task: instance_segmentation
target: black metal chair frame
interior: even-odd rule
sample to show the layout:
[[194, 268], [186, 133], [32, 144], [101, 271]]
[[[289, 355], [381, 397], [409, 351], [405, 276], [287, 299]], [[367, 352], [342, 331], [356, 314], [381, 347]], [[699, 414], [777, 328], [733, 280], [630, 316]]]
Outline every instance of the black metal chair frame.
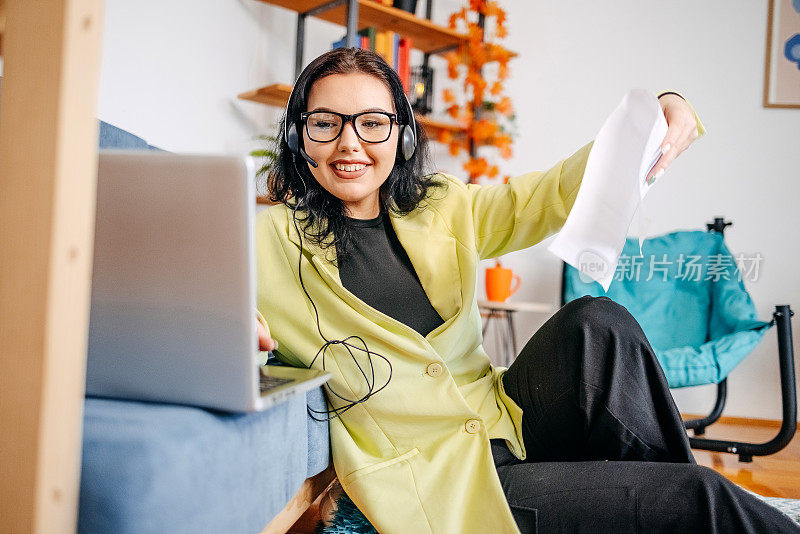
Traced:
[[[714, 407], [709, 415], [704, 417], [685, 421], [686, 428], [694, 431], [694, 437], [688, 438], [692, 448], [697, 449], [738, 454], [740, 462], [752, 462], [753, 456], [761, 456], [773, 454], [786, 447], [792, 439], [797, 429], [797, 400], [791, 318], [794, 314], [789, 305], [776, 305], [770, 324], [776, 326], [778, 341], [778, 352], [780, 375], [782, 407], [782, 422], [777, 435], [765, 443], [754, 443], [729, 440], [720, 440], [696, 437], [704, 434], [706, 428], [720, 419], [727, 399], [727, 377], [717, 384], [717, 396]], [[724, 236], [724, 230], [732, 222], [726, 222], [723, 217], [715, 217], [713, 223], [707, 223], [708, 231], [718, 232]], [[562, 278], [561, 305], [565, 304], [564, 291], [566, 284], [566, 270], [567, 264], [562, 262]]]

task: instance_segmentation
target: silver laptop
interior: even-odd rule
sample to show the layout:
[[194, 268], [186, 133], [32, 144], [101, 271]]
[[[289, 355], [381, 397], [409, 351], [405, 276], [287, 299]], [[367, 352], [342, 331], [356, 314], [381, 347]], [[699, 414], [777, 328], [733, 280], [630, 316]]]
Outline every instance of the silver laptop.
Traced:
[[95, 238], [87, 369], [87, 394], [101, 396], [193, 405], [230, 411], [260, 411], [291, 396], [321, 385], [330, 375], [313, 370], [260, 365], [256, 328], [254, 237], [255, 191], [254, 161], [246, 157], [185, 155], [150, 152], [101, 151], [99, 160]]

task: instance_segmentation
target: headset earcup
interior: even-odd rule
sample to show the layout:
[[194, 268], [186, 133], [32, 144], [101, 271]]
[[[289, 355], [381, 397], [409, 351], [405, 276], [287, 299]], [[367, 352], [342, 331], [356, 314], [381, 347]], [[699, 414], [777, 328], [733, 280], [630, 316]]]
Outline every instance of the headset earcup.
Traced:
[[296, 124], [292, 123], [289, 127], [287, 131], [286, 140], [287, 145], [291, 153], [297, 155], [299, 151], [299, 142]]
[[414, 131], [412, 126], [404, 125], [401, 132], [402, 153], [405, 160], [410, 160], [415, 151], [416, 145], [416, 132]]

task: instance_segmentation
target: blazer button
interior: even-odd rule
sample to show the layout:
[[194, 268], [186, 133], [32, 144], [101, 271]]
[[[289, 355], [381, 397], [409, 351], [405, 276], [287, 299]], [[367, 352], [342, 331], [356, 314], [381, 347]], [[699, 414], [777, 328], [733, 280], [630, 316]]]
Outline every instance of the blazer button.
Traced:
[[438, 377], [442, 375], [443, 371], [443, 366], [439, 363], [432, 363], [427, 366], [426, 372], [429, 376], [434, 377]]
[[471, 419], [466, 422], [465, 427], [466, 431], [471, 434], [475, 434], [479, 432], [481, 427], [480, 420], [476, 419]]

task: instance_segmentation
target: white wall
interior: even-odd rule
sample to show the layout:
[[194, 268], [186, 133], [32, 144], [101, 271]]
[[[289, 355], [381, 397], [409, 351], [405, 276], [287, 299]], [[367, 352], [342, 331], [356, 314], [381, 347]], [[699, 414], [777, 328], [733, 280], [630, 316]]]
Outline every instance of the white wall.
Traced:
[[[799, 257], [792, 213], [798, 193], [800, 110], [766, 110], [761, 107], [767, 1], [739, 2], [676, 0], [670, 3], [624, 0], [601, 3], [547, 0], [506, 2], [510, 31], [507, 46], [521, 54], [513, 63], [507, 87], [518, 114], [519, 135], [513, 159], [503, 168], [513, 174], [547, 168], [591, 139], [627, 90], [636, 87], [681, 90], [696, 108], [710, 132], [678, 160], [645, 201], [652, 234], [679, 228], [699, 228], [714, 215], [723, 215], [735, 222], [726, 239], [734, 251], [763, 253], [763, 278], [748, 285], [762, 318], [769, 318], [774, 303], [800, 304], [800, 284], [795, 273]], [[254, 137], [271, 129], [281, 110], [237, 100], [235, 94], [273, 82], [293, 82], [295, 14], [251, 0], [136, 2], [107, 0], [99, 107], [100, 118], [142, 136], [151, 143], [171, 151], [244, 153], [259, 145]], [[728, 414], [755, 417], [780, 417], [774, 330], [731, 376]], [[505, 263], [521, 274], [525, 283], [514, 299], [557, 302], [559, 263], [540, 246], [504, 258]], [[306, 62], [326, 50], [344, 31], [338, 27], [312, 19], [307, 26]], [[680, 407], [687, 412], [705, 412], [713, 402], [713, 387], [675, 391]], [[547, 317], [519, 314], [517, 337], [523, 343]], [[460, 165], [437, 146], [434, 167], [463, 175]], [[442, 24], [461, 2], [436, 0], [433, 19]], [[441, 67], [436, 81], [440, 90], [446, 82]]]

